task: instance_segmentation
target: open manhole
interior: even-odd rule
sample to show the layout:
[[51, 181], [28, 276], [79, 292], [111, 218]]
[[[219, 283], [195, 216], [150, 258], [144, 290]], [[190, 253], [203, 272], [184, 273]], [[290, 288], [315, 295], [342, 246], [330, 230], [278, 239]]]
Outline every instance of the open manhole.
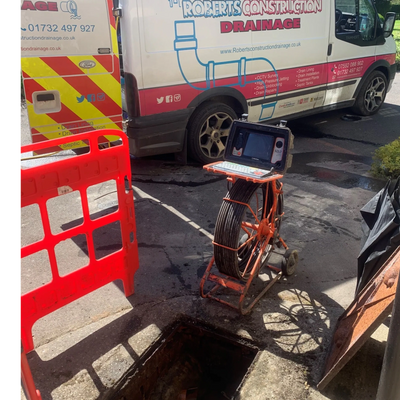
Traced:
[[249, 369], [259, 351], [256, 345], [235, 336], [214, 329], [194, 321], [178, 321], [167, 329], [163, 335], [129, 371], [123, 377], [107, 396], [107, 400], [215, 400], [235, 399]]

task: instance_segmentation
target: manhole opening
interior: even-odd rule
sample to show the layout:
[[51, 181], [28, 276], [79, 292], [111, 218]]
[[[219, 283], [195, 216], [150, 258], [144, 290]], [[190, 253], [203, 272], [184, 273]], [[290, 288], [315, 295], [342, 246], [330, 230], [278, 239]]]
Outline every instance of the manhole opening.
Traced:
[[112, 400], [126, 400], [130, 399], [153, 400], [223, 400], [235, 398], [249, 369], [259, 350], [256, 345], [245, 340], [214, 329], [197, 322], [180, 321], [169, 328], [151, 349], [132, 367], [112, 390], [107, 399]]

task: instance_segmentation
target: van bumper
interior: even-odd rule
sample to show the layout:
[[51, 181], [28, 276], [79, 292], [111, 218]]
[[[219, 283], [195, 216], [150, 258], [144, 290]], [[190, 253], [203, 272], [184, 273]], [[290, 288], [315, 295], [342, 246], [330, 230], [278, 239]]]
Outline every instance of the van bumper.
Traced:
[[152, 156], [161, 154], [174, 153], [182, 151], [184, 143], [186, 131], [186, 126], [190, 116], [194, 108], [186, 108], [186, 109], [140, 117], [131, 118], [128, 122], [127, 133], [129, 144], [130, 154], [136, 157], [141, 157]]

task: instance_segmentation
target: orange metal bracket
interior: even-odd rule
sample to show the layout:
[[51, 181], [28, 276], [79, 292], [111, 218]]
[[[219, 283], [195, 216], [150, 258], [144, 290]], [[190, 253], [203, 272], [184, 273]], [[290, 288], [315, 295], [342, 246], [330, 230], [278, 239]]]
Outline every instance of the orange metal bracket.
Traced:
[[324, 372], [323, 377], [317, 386], [319, 390], [323, 389], [355, 354], [391, 312], [397, 288], [400, 269], [400, 245], [396, 250], [340, 317], [334, 334], [329, 355], [327, 359]]
[[[254, 306], [272, 286], [277, 281], [282, 277], [282, 271], [279, 271], [275, 277], [268, 282], [268, 283], [252, 302], [248, 305], [244, 307], [244, 302], [249, 288], [253, 279], [257, 276], [260, 269], [260, 258], [262, 254], [260, 253], [255, 264], [252, 269], [249, 277], [246, 283], [244, 283], [233, 277], [221, 274], [219, 275], [211, 273], [211, 270], [214, 264], [214, 256], [211, 260], [201, 281], [200, 290], [201, 297], [212, 299], [238, 310], [243, 315], [248, 314]], [[240, 296], [237, 306], [214, 295], [220, 288], [228, 288], [240, 294]], [[208, 281], [215, 283], [214, 287], [206, 293], [204, 290], [204, 286], [207, 280]], [[268, 266], [268, 267], [272, 268], [274, 267]]]

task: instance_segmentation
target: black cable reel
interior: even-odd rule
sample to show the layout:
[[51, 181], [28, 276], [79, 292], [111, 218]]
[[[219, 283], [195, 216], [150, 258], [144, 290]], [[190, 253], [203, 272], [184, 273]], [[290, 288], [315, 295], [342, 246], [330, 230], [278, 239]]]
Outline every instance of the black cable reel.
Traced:
[[[264, 183], [258, 183], [237, 179], [222, 202], [216, 223], [214, 238], [214, 251], [215, 263], [219, 272], [246, 282], [259, 254], [261, 245], [255, 235], [255, 229], [250, 228], [251, 223], [254, 227], [264, 216], [268, 216], [272, 209], [274, 192], [271, 185], [276, 185], [276, 189], [280, 191], [282, 184], [278, 179]], [[275, 218], [275, 231], [261, 258], [261, 269], [267, 262], [275, 245], [281, 248], [281, 243], [279, 239], [279, 232], [282, 220], [283, 208], [283, 192], [277, 195], [277, 202], [275, 215], [270, 215], [270, 219]], [[282, 275], [290, 275], [294, 273], [298, 258], [297, 252], [288, 250], [284, 255], [282, 263]], [[246, 267], [252, 254], [252, 258], [248, 267]], [[248, 242], [245, 246], [241, 247], [247, 240]], [[243, 222], [249, 223], [243, 227]]]

